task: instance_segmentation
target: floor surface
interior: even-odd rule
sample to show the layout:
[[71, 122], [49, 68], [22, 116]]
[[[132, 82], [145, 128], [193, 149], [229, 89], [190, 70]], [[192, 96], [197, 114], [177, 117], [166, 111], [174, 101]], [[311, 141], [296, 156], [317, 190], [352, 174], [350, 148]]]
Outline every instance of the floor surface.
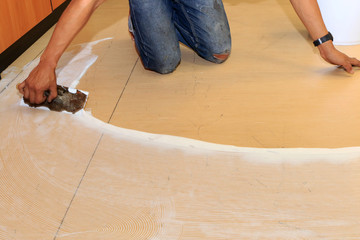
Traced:
[[[288, 1], [282, 0], [239, 1], [224, 0], [232, 33], [233, 46], [230, 58], [223, 64], [218, 65], [207, 62], [182, 45], [182, 62], [174, 74], [160, 75], [144, 69], [127, 30], [128, 2], [108, 0], [95, 13], [88, 24], [75, 39], [60, 61], [57, 72], [60, 83], [68, 85], [79, 80], [78, 88], [90, 92], [85, 112], [74, 115], [24, 107], [20, 103], [21, 96], [15, 90], [16, 84], [24, 80], [36, 63], [54, 29], [49, 31], [3, 73], [0, 87], [0, 239], [271, 239], [360, 239], [360, 147], [360, 126], [359, 68], [353, 76], [324, 62], [320, 57]], [[360, 57], [360, 46], [338, 46], [344, 53]]]

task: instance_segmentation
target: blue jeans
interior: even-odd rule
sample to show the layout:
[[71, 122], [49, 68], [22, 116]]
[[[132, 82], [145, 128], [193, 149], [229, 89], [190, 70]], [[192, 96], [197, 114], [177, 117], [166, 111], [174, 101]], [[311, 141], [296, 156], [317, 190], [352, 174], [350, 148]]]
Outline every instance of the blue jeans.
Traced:
[[[169, 73], [175, 70], [180, 62], [181, 57], [179, 45], [179, 41], [191, 48], [201, 57], [209, 61], [216, 63], [222, 63], [230, 53], [231, 47], [231, 39], [229, 26], [222, 0], [129, 0], [130, 12], [129, 25], [134, 36], [136, 46], [145, 68], [151, 70], [161, 73]], [[217, 56], [222, 55], [222, 57]]]

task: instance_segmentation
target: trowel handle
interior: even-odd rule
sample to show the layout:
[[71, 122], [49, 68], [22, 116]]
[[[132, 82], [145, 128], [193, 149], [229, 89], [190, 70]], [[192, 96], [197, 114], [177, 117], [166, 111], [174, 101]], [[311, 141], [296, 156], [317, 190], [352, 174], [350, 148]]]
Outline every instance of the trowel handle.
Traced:
[[47, 97], [51, 96], [50, 95], [50, 91], [49, 90], [45, 90], [47, 91], [44, 91], [44, 95]]

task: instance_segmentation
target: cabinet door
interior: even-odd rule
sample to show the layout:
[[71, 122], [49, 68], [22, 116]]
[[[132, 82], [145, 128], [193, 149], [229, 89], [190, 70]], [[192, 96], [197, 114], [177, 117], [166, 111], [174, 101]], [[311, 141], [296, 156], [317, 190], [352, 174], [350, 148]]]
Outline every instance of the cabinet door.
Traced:
[[22, 36], [42, 20], [51, 13], [51, 5], [49, 0], [0, 0], [0, 53], [2, 52]]
[[52, 5], [54, 10], [59, 6], [67, 0], [50, 0], [52, 1]]

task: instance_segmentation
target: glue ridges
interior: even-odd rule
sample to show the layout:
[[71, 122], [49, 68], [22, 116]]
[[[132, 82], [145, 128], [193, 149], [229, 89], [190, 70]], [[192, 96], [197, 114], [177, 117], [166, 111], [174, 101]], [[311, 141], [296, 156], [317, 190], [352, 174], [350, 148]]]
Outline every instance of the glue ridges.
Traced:
[[[27, 141], [18, 130], [17, 125], [18, 121], [8, 123], [9, 134], [7, 137], [7, 141], [3, 143], [0, 153], [0, 158], [2, 162], [2, 167], [0, 170], [0, 216], [15, 216], [10, 219], [6, 218], [0, 221], [0, 226], [6, 224], [8, 230], [13, 229], [8, 232], [15, 238], [20, 238], [35, 237], [42, 239], [46, 236], [52, 235], [56, 229], [60, 220], [56, 215], [52, 214], [53, 204], [59, 203], [51, 201], [51, 196], [57, 191], [56, 187], [52, 185], [44, 178], [40, 175], [36, 165], [36, 161]], [[26, 231], [41, 225], [42, 230], [31, 236]], [[26, 237], [21, 235], [26, 233]], [[19, 226], [19, 222], [23, 223]], [[26, 220], [31, 218], [31, 221]], [[3, 239], [10, 239], [8, 238], [0, 238]]]
[[[132, 202], [126, 196], [124, 201], [118, 199], [115, 207], [114, 202], [105, 202], [98, 199], [93, 205], [91, 213], [89, 210], [91, 200], [87, 202], [82, 201], [80, 195], [77, 201], [79, 202], [75, 203], [76, 207], [68, 217], [61, 232], [56, 239], [73, 239], [86, 238], [88, 235], [94, 238], [98, 237], [104, 239], [127, 239], [131, 240], [146, 239], [166, 239], [170, 236], [181, 236], [181, 225], [174, 220], [174, 209], [171, 209], [172, 205], [165, 201], [160, 201], [155, 203], [151, 203], [144, 201], [135, 200], [133, 205], [128, 204]], [[78, 219], [81, 215], [82, 222], [78, 224], [73, 223], [74, 219]], [[76, 225], [78, 228], [71, 227]], [[80, 202], [85, 204], [79, 205]]]
[[103, 232], [108, 232], [115, 233], [116, 236], [122, 237], [126, 236], [128, 240], [129, 239], [148, 239], [152, 237], [157, 235], [158, 232], [161, 227], [158, 220], [158, 216], [152, 215], [150, 214], [151, 210], [149, 209], [143, 209], [133, 213], [127, 213], [127, 215], [120, 216], [114, 221], [110, 224], [102, 228], [98, 229], [98, 232], [102, 233]]

